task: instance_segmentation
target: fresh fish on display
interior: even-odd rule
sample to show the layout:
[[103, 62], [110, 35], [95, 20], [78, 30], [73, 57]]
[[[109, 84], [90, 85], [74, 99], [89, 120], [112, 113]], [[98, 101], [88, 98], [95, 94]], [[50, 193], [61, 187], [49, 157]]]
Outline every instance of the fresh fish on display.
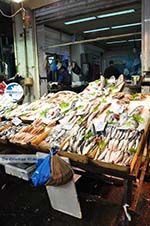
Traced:
[[110, 151], [109, 162], [109, 163], [113, 163], [114, 161], [114, 159], [116, 152], [112, 151]]
[[[131, 162], [134, 153], [138, 147], [142, 133], [137, 131], [139, 127], [141, 115], [144, 111], [144, 104], [136, 107], [140, 102], [131, 102], [131, 94], [129, 99], [124, 93], [116, 93], [123, 83], [122, 77], [119, 77], [118, 81], [112, 78], [105, 82], [104, 78], [90, 83], [84, 91], [78, 94], [68, 91], [62, 91], [55, 94], [50, 94], [31, 104], [26, 104], [21, 107], [19, 106], [11, 111], [8, 115], [13, 115], [17, 114], [29, 119], [35, 119], [32, 124], [27, 126], [23, 125], [16, 128], [12, 126], [3, 131], [0, 130], [0, 137], [4, 139], [8, 139], [13, 142], [18, 142], [22, 144], [29, 143], [34, 146], [35, 137], [47, 133], [47, 135], [43, 137], [43, 146], [45, 142], [49, 146], [58, 145], [64, 151], [76, 153], [82, 155], [86, 155], [90, 158], [95, 160], [122, 165], [127, 165]], [[9, 105], [8, 104], [1, 108], [1, 97], [0, 99], [0, 111], [2, 114], [10, 110]], [[127, 105], [123, 99], [128, 98], [128, 103]], [[4, 126], [0, 123], [0, 129]], [[146, 122], [145, 117], [142, 116]], [[117, 101], [121, 98], [120, 102]], [[13, 108], [14, 104], [10, 107]]]
[[135, 138], [135, 148], [136, 150], [139, 144], [140, 138], [140, 134], [137, 138], [136, 140]]
[[123, 166], [129, 165], [133, 157], [134, 156], [130, 156], [127, 152], [123, 154], [125, 155], [124, 156], [123, 159], [121, 163], [121, 165], [125, 165]]
[[69, 141], [70, 142], [70, 146], [72, 150], [73, 144], [75, 141], [75, 136], [72, 136]]
[[108, 148], [104, 148], [106, 149], [99, 155], [98, 160], [103, 160], [104, 159], [106, 155], [109, 150]]
[[105, 156], [104, 161], [108, 163], [110, 162], [110, 161], [112, 150], [108, 149], [108, 150]]
[[130, 151], [130, 149], [134, 146], [135, 140], [133, 140], [129, 142], [128, 145], [128, 151]]
[[113, 127], [113, 129], [111, 135], [112, 140], [115, 136], [117, 131], [117, 129]]
[[77, 148], [82, 144], [84, 138], [83, 136], [82, 140], [78, 141], [80, 140], [76, 140], [73, 145], [73, 148], [75, 152], [77, 152]]
[[77, 153], [79, 153], [83, 154], [83, 149], [86, 141], [84, 139], [83, 141], [79, 147], [77, 149]]
[[125, 165], [126, 160], [127, 160], [130, 155], [129, 153], [125, 152], [123, 156], [123, 157], [122, 161], [118, 162], [119, 165]]
[[123, 136], [123, 131], [121, 130], [119, 130], [118, 140], [121, 140], [122, 134]]
[[99, 147], [95, 147], [96, 149], [96, 154], [94, 158], [94, 160], [97, 160], [101, 153], [101, 149], [100, 151]]
[[112, 150], [114, 139], [111, 139], [108, 144], [109, 151], [110, 150]]
[[113, 138], [116, 139], [118, 139], [118, 137], [120, 133], [118, 129], [116, 129], [116, 132]]
[[108, 142], [109, 144], [110, 138], [109, 133], [106, 138], [102, 138], [107, 146]]
[[122, 132], [122, 133], [119, 139], [120, 139], [120, 141], [124, 139], [126, 134], [125, 135], [125, 130], [121, 130]]
[[115, 156], [114, 157], [113, 162], [114, 160], [115, 165], [116, 164], [122, 161], [123, 159], [124, 153], [121, 151], [117, 151]]
[[119, 142], [120, 141], [116, 139], [115, 141], [115, 138], [112, 146], [112, 150], [115, 151], [117, 150]]
[[95, 144], [93, 143], [95, 142], [91, 142], [87, 141], [88, 142], [85, 142], [82, 152], [83, 155], [86, 155], [91, 149]]
[[89, 116], [87, 121], [87, 125], [90, 126], [90, 124], [91, 124], [93, 119], [95, 119], [93, 118], [97, 116], [96, 115], [100, 112], [97, 111], [95, 112], [94, 112]]
[[96, 155], [98, 151], [97, 147], [94, 145], [91, 150], [88, 154], [88, 157], [94, 159], [95, 159]]
[[69, 147], [69, 141], [66, 141], [66, 142], [63, 147], [62, 149], [63, 151], [67, 151], [67, 150]]
[[138, 114], [142, 113], [142, 112], [144, 108], [144, 106], [142, 105], [140, 106], [139, 106], [134, 109], [130, 112], [129, 111], [128, 115], [131, 116], [134, 114]]
[[130, 132], [128, 138], [130, 141], [131, 141], [134, 136], [135, 132], [135, 130], [130, 130]]
[[137, 139], [139, 135], [139, 131], [137, 129], [134, 133], [133, 137], [131, 138], [134, 139], [136, 140]]
[[124, 163], [125, 166], [129, 166], [131, 164], [133, 157], [134, 156], [129, 156]]
[[126, 130], [128, 131], [125, 131], [125, 135], [124, 138], [125, 140], [128, 139], [130, 132], [130, 130]]
[[124, 144], [124, 140], [121, 140], [118, 145], [118, 152], [120, 150], [121, 151]]
[[127, 148], [128, 146], [128, 140], [123, 140], [123, 144], [121, 149], [120, 150], [124, 152]]

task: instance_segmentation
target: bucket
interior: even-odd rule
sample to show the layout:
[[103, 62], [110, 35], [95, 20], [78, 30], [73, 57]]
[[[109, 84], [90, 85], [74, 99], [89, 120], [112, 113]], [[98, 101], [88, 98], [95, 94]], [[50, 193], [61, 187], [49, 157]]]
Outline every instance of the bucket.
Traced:
[[28, 86], [32, 86], [33, 84], [33, 78], [29, 77], [26, 77], [24, 80], [24, 85]]

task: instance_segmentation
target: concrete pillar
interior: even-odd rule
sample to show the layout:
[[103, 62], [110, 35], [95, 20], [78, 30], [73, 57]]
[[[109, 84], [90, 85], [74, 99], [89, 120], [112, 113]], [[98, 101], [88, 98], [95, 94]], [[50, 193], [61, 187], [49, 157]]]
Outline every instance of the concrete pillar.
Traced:
[[40, 90], [41, 96], [48, 93], [48, 92], [47, 85], [48, 87], [47, 80], [46, 63], [46, 56], [48, 55], [46, 55], [44, 47], [45, 47], [45, 29], [44, 25], [40, 25], [38, 26], [37, 27], [37, 39], [38, 51], [39, 67], [40, 86]]
[[150, 0], [142, 0], [142, 69], [143, 73], [145, 73], [150, 79]]
[[[28, 26], [30, 27], [26, 29], [26, 48], [25, 45], [25, 38], [23, 26], [22, 14], [20, 12], [15, 18], [14, 16], [13, 27], [14, 39], [15, 59], [18, 72], [19, 73], [24, 77], [32, 77], [33, 79], [33, 86], [30, 91], [27, 87], [25, 90], [25, 100], [28, 101], [34, 101], [32, 100], [37, 99], [40, 97], [39, 76], [38, 63], [37, 50], [36, 33], [36, 29], [34, 17], [33, 13], [30, 12], [31, 20], [31, 26]], [[15, 7], [14, 11], [17, 10]]]

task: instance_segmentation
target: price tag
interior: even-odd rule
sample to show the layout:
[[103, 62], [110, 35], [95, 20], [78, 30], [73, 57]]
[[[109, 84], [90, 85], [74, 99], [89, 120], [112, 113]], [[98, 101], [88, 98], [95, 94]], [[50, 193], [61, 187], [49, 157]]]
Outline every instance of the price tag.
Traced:
[[44, 118], [43, 117], [42, 122], [47, 125], [50, 123], [51, 119], [49, 118]]
[[93, 124], [95, 125], [95, 129], [97, 132], [101, 132], [104, 131], [105, 127], [107, 122], [101, 121], [97, 122], [99, 123]]
[[73, 126], [72, 124], [68, 124], [64, 126], [64, 129], [69, 130], [71, 130]]
[[13, 118], [12, 123], [16, 126], [20, 125], [22, 123], [22, 119], [21, 121], [18, 117], [14, 117], [16, 118]]
[[77, 111], [76, 116], [84, 116], [85, 115], [85, 111], [83, 112], [84, 111], [80, 112], [82, 111], [78, 112]]
[[112, 106], [112, 109], [114, 113], [119, 114], [123, 113], [124, 109], [123, 106], [120, 105], [115, 102], [113, 102], [111, 106]]

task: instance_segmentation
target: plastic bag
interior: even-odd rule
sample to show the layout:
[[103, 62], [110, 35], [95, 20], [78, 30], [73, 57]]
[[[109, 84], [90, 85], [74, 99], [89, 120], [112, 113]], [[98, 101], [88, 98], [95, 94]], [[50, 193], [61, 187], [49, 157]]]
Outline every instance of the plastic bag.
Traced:
[[36, 187], [40, 185], [44, 185], [49, 179], [51, 176], [51, 152], [47, 157], [43, 159], [39, 159], [37, 164], [37, 168], [35, 172], [33, 174], [31, 179], [34, 186]]
[[41, 185], [45, 185], [47, 182], [51, 177], [51, 161], [52, 157], [56, 154], [59, 149], [60, 148], [56, 146], [52, 148], [51, 148], [50, 152], [46, 158], [42, 158], [38, 159], [36, 171], [34, 172], [31, 179], [34, 186], [37, 187]]
[[65, 184], [71, 180], [73, 176], [73, 172], [71, 166], [57, 155], [58, 148], [56, 147], [54, 148], [52, 148], [49, 154], [46, 158], [42, 159], [38, 159], [36, 171], [33, 173], [32, 178], [32, 182], [35, 187], [37, 187], [41, 185], [51, 185], [56, 186], [60, 185]]
[[65, 184], [69, 182], [73, 177], [73, 171], [70, 165], [56, 154], [56, 155], [51, 158], [51, 176], [46, 184], [47, 185], [57, 186]]

